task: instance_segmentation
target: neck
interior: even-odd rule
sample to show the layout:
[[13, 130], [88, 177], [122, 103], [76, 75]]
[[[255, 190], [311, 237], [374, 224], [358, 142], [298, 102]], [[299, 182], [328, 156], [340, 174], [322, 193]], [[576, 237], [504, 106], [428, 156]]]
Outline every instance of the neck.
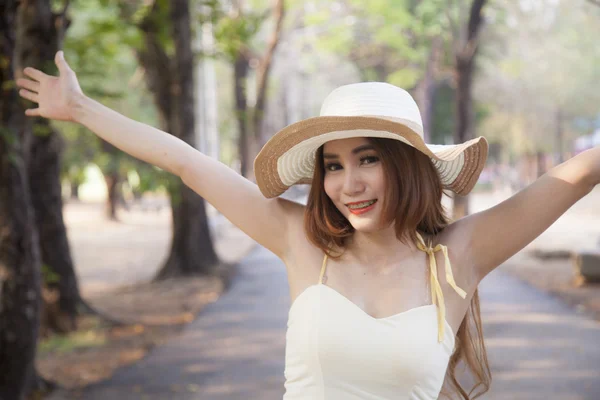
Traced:
[[399, 258], [405, 258], [417, 248], [408, 240], [408, 244], [402, 243], [396, 236], [395, 230], [393, 224], [390, 227], [373, 232], [362, 232], [356, 231], [348, 240], [346, 247], [347, 254], [358, 261], [363, 265], [369, 265], [373, 267], [380, 265], [384, 268], [388, 261], [392, 263]]

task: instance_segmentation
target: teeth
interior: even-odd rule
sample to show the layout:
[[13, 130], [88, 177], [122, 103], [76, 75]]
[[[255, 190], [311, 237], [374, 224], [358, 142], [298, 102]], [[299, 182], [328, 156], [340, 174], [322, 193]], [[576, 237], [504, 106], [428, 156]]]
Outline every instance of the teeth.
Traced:
[[347, 206], [351, 209], [358, 209], [367, 207], [375, 203], [375, 199], [371, 201], [365, 202], [352, 205]]

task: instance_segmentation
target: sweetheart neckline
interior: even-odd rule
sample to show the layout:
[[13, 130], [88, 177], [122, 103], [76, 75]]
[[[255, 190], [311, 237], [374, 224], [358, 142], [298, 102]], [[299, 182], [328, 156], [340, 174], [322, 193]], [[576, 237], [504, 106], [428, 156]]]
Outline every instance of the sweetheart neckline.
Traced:
[[[309, 286], [302, 291], [291, 304], [288, 314], [288, 318], [299, 299], [303, 297], [310, 289], [321, 286], [327, 288], [331, 292], [335, 294], [348, 303], [360, 313], [367, 318], [371, 319], [371, 320], [380, 322], [399, 317], [414, 311], [434, 307], [434, 308], [438, 307], [434, 304], [428, 304], [411, 308], [407, 310], [389, 316], [377, 318], [369, 314], [345, 296], [333, 288], [322, 283], [317, 283]], [[444, 321], [446, 326], [453, 338], [455, 336], [454, 330], [446, 319]]]

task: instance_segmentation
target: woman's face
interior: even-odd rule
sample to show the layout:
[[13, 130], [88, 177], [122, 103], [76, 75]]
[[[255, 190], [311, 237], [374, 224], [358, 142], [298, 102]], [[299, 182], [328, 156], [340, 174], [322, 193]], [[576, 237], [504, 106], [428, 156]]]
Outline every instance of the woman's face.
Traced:
[[349, 138], [327, 142], [323, 149], [324, 177], [324, 187], [326, 193], [338, 209], [349, 221], [356, 231], [371, 232], [379, 229], [383, 198], [385, 191], [384, 172], [380, 157], [369, 141], [365, 138]]

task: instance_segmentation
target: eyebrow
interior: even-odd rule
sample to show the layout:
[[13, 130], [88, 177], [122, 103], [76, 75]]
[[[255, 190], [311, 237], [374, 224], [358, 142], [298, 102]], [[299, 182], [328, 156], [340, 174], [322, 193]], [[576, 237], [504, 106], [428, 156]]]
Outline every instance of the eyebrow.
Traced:
[[[370, 144], [366, 144], [358, 147], [352, 150], [352, 154], [357, 154], [363, 151], [370, 150], [375, 150], [375, 148]], [[338, 158], [337, 154], [328, 153], [324, 153], [322, 158], [327, 159]]]

